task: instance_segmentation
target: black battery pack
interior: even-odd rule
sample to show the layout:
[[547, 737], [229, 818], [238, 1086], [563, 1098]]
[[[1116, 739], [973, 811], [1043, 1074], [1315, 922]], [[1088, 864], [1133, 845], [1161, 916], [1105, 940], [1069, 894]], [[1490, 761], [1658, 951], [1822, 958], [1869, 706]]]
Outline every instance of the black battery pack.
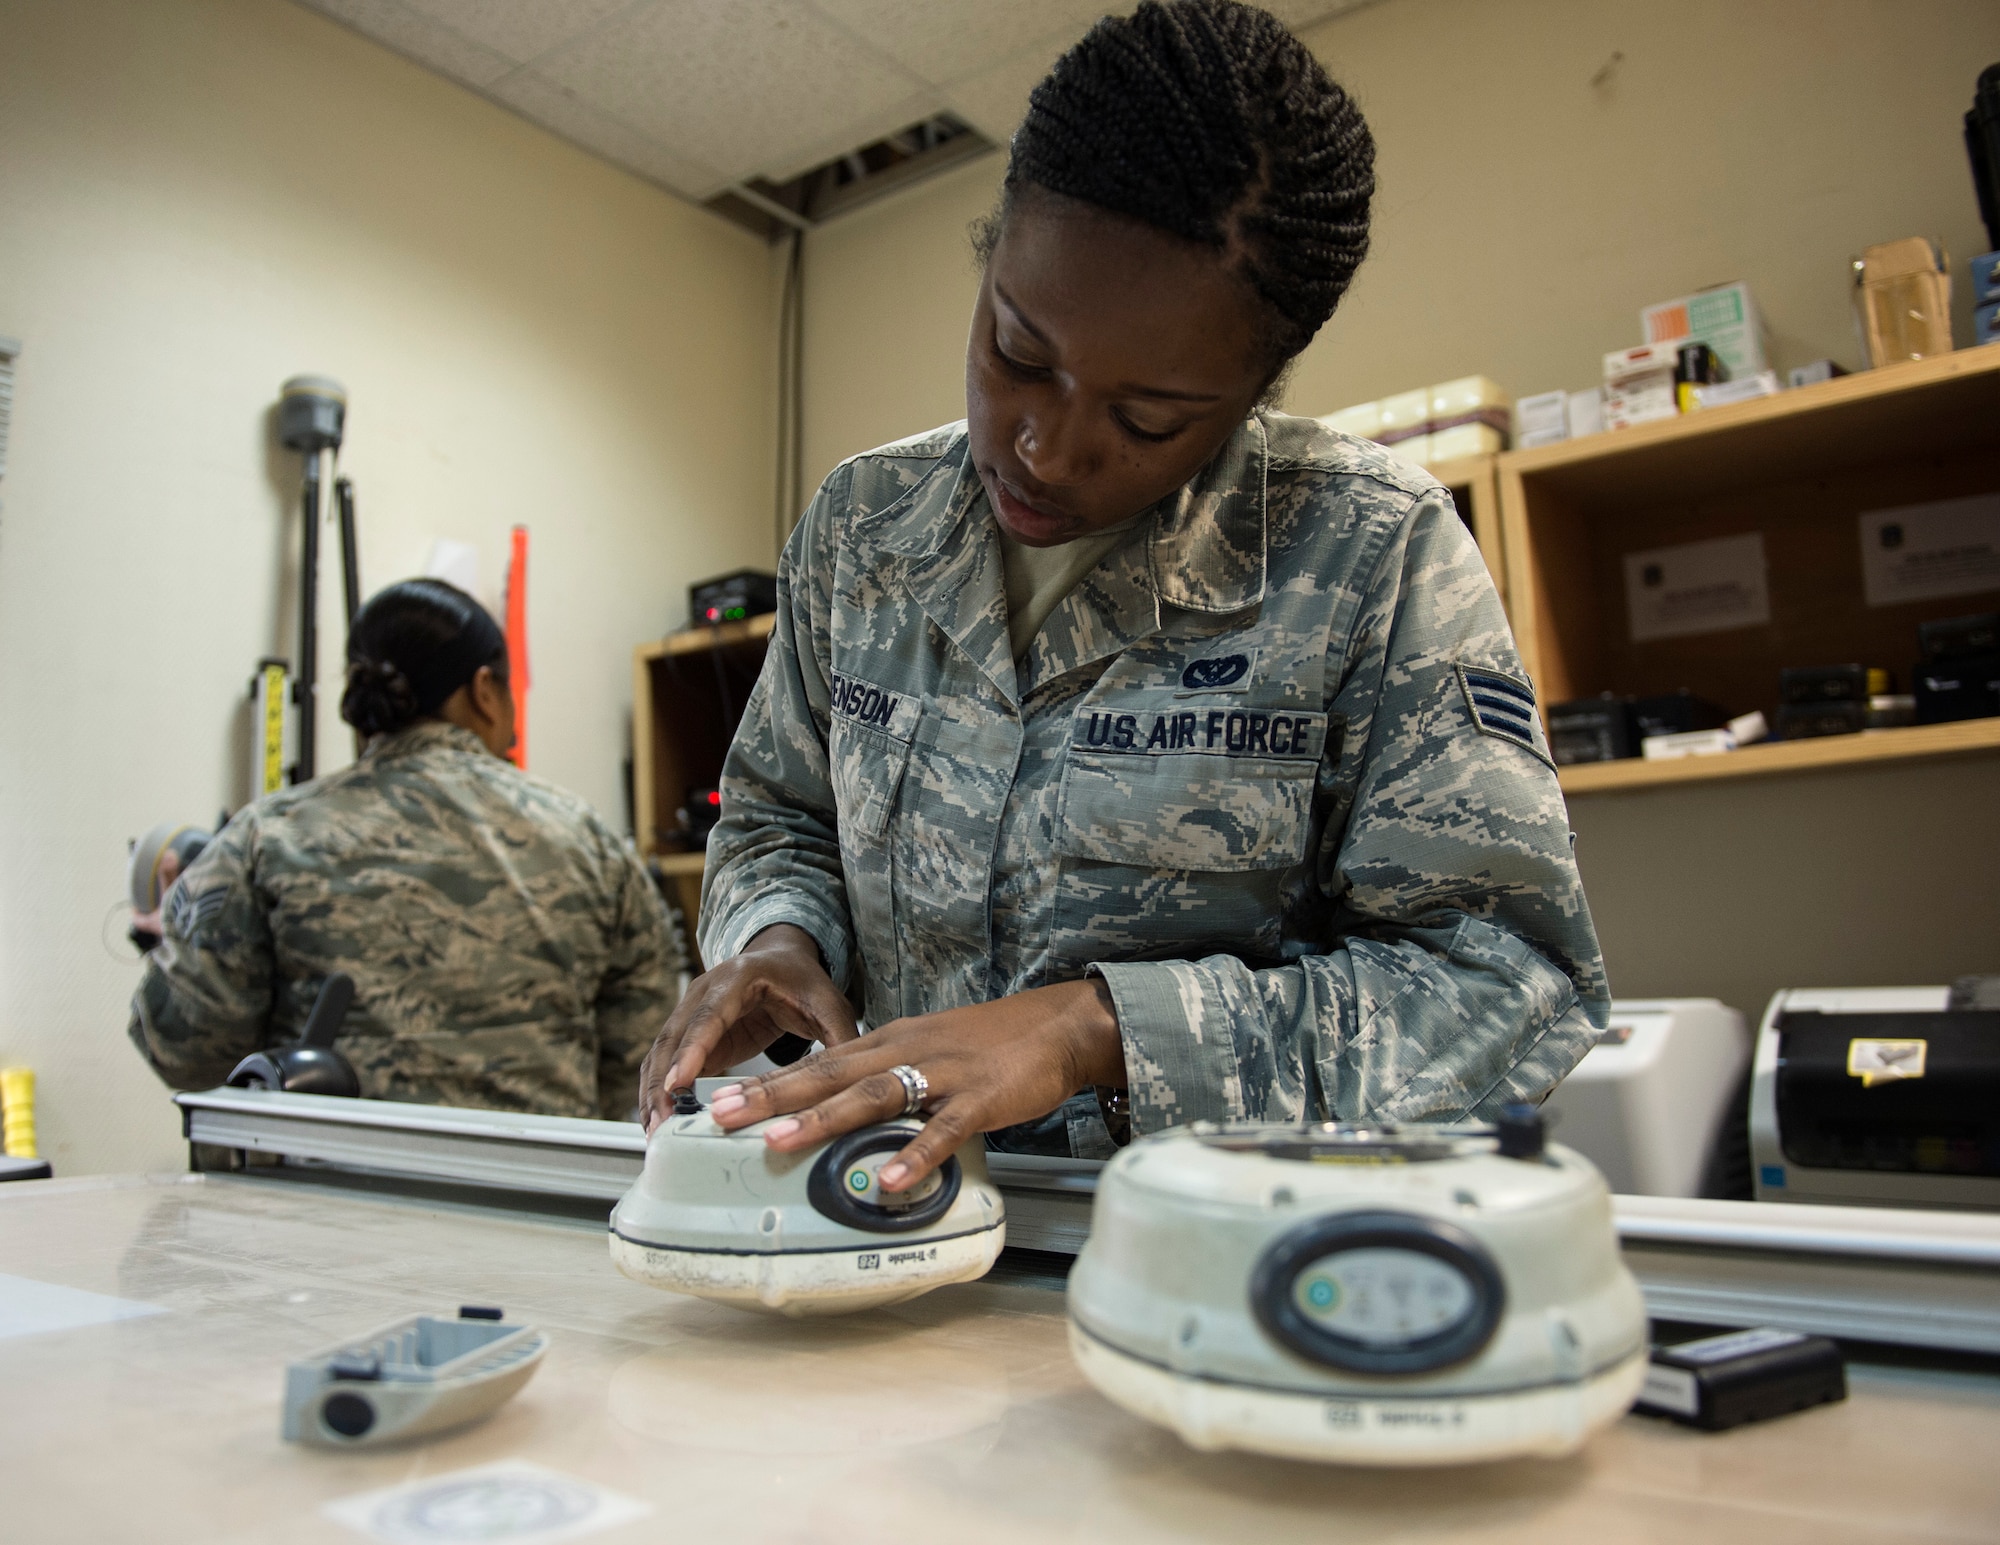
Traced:
[[1635, 1410], [1714, 1432], [1846, 1398], [1844, 1358], [1837, 1344], [1830, 1339], [1772, 1328], [1758, 1328], [1653, 1349]]

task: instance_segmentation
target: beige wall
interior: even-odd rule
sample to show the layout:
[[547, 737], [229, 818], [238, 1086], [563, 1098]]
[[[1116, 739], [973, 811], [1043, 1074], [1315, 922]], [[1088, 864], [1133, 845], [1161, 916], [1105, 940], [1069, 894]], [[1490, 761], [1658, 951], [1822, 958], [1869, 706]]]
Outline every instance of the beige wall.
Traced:
[[[1591, 384], [1602, 352], [1637, 341], [1640, 306], [1718, 281], [1748, 280], [1769, 320], [1779, 366], [1827, 355], [1858, 365], [1847, 287], [1847, 260], [1866, 243], [1915, 233], [1943, 237], [1954, 259], [1965, 343], [1965, 259], [1985, 246], [1958, 127], [1980, 66], [2000, 56], [2000, 9], [1986, 0], [1392, 0], [1322, 25], [1309, 41], [1363, 102], [1381, 147], [1375, 249], [1341, 312], [1298, 364], [1288, 405], [1310, 414], [1463, 373], [1487, 372], [1516, 394]], [[1992, 760], [1576, 799], [1577, 848], [1618, 993], [1717, 995], [1754, 1016], [1776, 987], [1931, 981], [2000, 965], [2000, 897], [1991, 870], [2000, 835]], [[842, 220], [811, 237], [808, 260], [807, 471], [815, 479], [846, 454], [961, 416], [964, 333], [975, 286], [964, 228], [991, 205], [1003, 167], [998, 155]]]
[[[137, 967], [116, 911], [127, 839], [165, 816], [206, 820], [242, 797], [240, 694], [259, 655], [294, 652], [287, 566], [297, 552], [295, 460], [272, 452], [266, 415], [281, 379], [304, 370], [338, 376], [353, 394], [345, 465], [359, 486], [364, 582], [371, 588], [420, 570], [437, 536], [476, 543], [488, 600], [498, 598], [509, 525], [531, 526], [532, 767], [583, 794], [621, 826], [631, 644], [682, 622], [688, 580], [769, 557], [773, 276], [763, 244], [283, 0], [12, 0], [0, 9], [0, 332], [24, 339], [0, 540], [0, 1062], [32, 1064], [41, 1076], [43, 1148], [63, 1173], [181, 1164], [176, 1115], [122, 1033]], [[321, 768], [347, 758], [343, 736], [325, 733]]]
[[[1516, 395], [1594, 384], [1603, 352], [1638, 342], [1640, 307], [1718, 282], [1747, 280], [1767, 317], [1780, 367], [1824, 356], [1859, 364], [1848, 290], [1848, 259], [1868, 243], [1919, 233], [1944, 239], [1955, 263], [1960, 343], [1970, 342], [1966, 259], [1986, 249], [1959, 128], [1980, 66], [2000, 57], [2000, 6], [1981, 0], [1389, 0], [1322, 24], [1307, 40], [1363, 104], [1380, 146], [1374, 249], [1341, 310], [1299, 362], [1286, 405], [1313, 414], [1462, 374], [1487, 373]], [[962, 347], [974, 284], [963, 230], [990, 206], [1004, 165], [998, 154], [815, 232], [808, 244], [807, 477], [815, 480], [846, 454], [962, 416]]]

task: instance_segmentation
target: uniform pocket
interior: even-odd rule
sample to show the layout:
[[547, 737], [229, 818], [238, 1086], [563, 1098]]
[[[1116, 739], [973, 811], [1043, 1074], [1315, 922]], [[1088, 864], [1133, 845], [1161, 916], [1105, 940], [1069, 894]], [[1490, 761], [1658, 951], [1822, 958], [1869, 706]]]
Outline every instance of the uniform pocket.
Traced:
[[1064, 856], [1137, 868], [1222, 872], [1290, 868], [1303, 860], [1320, 755], [1326, 746], [1327, 715], [1277, 710], [1213, 710], [1203, 713], [1080, 713], [1063, 774], [1056, 852]]
[[908, 734], [899, 737], [885, 728], [868, 727], [848, 717], [835, 716], [829, 735], [829, 767], [839, 826], [844, 841], [852, 836], [878, 842], [887, 829], [909, 758], [911, 742]]

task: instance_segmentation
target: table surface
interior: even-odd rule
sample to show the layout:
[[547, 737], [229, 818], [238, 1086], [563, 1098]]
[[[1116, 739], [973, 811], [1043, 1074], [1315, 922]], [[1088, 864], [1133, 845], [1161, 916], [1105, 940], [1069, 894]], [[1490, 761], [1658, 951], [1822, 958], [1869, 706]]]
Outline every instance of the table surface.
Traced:
[[[944, 1289], [898, 1308], [837, 1320], [791, 1323], [655, 1291], [622, 1279], [610, 1265], [601, 1223], [248, 1177], [188, 1176], [39, 1182], [0, 1186], [0, 1273], [160, 1306], [163, 1314], [0, 1339], [0, 1532], [18, 1540], [354, 1541], [362, 1537], [320, 1511], [333, 1500], [498, 1460], [525, 1460], [651, 1503], [651, 1516], [590, 1535], [593, 1540], [851, 1541], [867, 1537], [973, 1542], [1055, 1539], [1316, 1541], [1729, 1542], [2000, 1541], [2000, 1376], [1993, 1363], [1853, 1364], [1847, 1402], [1714, 1436], [1628, 1415], [1573, 1457], [1434, 1471], [1362, 1470], [1199, 1452], [1112, 1406], [1084, 1382], [1067, 1353], [1061, 1296], [1041, 1286], [988, 1282]], [[494, 1304], [551, 1334], [552, 1351], [525, 1390], [483, 1425], [410, 1447], [336, 1454], [280, 1442], [278, 1397], [286, 1361], [413, 1312], [452, 1313], [461, 1302]]]

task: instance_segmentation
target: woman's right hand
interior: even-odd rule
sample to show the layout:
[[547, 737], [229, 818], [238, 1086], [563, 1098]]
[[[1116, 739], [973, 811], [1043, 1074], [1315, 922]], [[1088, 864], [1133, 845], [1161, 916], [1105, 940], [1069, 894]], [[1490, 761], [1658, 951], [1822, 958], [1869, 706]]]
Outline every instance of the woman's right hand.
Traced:
[[786, 1032], [833, 1047], [858, 1038], [854, 1011], [826, 973], [813, 936], [792, 924], [776, 924], [757, 933], [739, 953], [693, 981], [642, 1064], [640, 1113], [647, 1135], [671, 1110], [671, 1092], [691, 1085], [696, 1077], [721, 1073], [759, 1053]]

